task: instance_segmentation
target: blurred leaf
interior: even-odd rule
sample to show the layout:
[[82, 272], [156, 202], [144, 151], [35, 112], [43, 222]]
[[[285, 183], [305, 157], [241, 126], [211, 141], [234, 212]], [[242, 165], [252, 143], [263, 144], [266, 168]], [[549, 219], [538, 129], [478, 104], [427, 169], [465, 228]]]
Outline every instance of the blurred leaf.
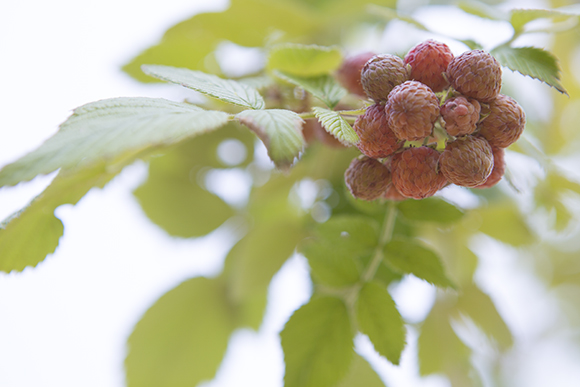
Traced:
[[265, 110], [246, 110], [241, 112], [236, 115], [237, 120], [241, 123], [247, 126], [258, 135], [268, 149], [268, 154], [278, 168], [285, 169], [291, 166], [295, 159], [298, 159], [304, 148], [305, 142], [301, 129], [303, 122], [299, 115], [292, 111], [280, 109], [269, 109]]
[[497, 8], [492, 7], [488, 5], [483, 2], [474, 0], [469, 0], [467, 1], [459, 1], [458, 7], [465, 12], [478, 17], [498, 21], [505, 21], [509, 16]]
[[286, 260], [293, 254], [297, 244], [304, 236], [300, 218], [281, 218], [268, 221], [256, 221], [246, 236], [239, 241], [232, 249], [226, 258], [226, 264], [225, 275], [228, 280], [227, 289], [229, 298], [241, 306], [246, 314], [244, 323], [255, 329], [258, 329], [263, 316], [269, 285], [273, 276], [278, 272]]
[[493, 300], [486, 294], [482, 292], [479, 288], [473, 284], [470, 286], [463, 287], [458, 300], [457, 307], [460, 312], [466, 315], [479, 327], [488, 335], [494, 339], [504, 350], [513, 344], [513, 338], [510, 330], [502, 317], [497, 310]]
[[537, 207], [543, 208], [551, 215], [553, 214], [554, 227], [557, 231], [561, 231], [567, 228], [570, 223], [573, 219], [573, 215], [562, 201], [564, 195], [570, 191], [580, 195], [580, 184], [569, 180], [556, 171], [549, 171], [545, 180], [539, 182], [534, 191], [534, 198]]
[[561, 93], [568, 95], [560, 80], [560, 67], [557, 58], [549, 52], [540, 48], [532, 47], [512, 47], [505, 45], [501, 45], [490, 52], [498, 60], [500, 64], [507, 67], [512, 70], [539, 80], [558, 90]]
[[229, 103], [253, 109], [264, 109], [265, 103], [258, 91], [249, 85], [228, 79], [223, 79], [214, 75], [192, 70], [159, 65], [142, 65], [143, 72], [156, 78], [192, 89], [201, 93]]
[[[380, 283], [385, 287], [391, 284], [392, 282], [402, 280], [402, 275], [393, 271], [393, 270], [382, 262], [379, 266], [373, 278], [374, 281]], [[364, 266], [366, 267], [368, 265], [368, 264]]]
[[[147, 180], [133, 192], [145, 213], [152, 221], [171, 235], [182, 237], [195, 237], [207, 234], [212, 231], [234, 214], [234, 210], [220, 198], [197, 185], [205, 169], [225, 166], [218, 158], [217, 151], [219, 144], [228, 139], [236, 139], [243, 144], [248, 154], [253, 154], [253, 145], [255, 137], [244, 128], [236, 124], [230, 123], [220, 130], [200, 136], [179, 144], [168, 150], [163, 155], [151, 158], [149, 165], [149, 175]], [[248, 160], [241, 165], [247, 165]]]
[[480, 227], [480, 231], [500, 241], [517, 247], [535, 242], [535, 237], [526, 222], [523, 216], [518, 210], [515, 203], [506, 203], [475, 210], [476, 213], [480, 215], [482, 219], [482, 223]]
[[284, 382], [284, 387], [329, 387], [334, 385], [346, 375], [353, 356], [353, 341], [350, 322], [346, 306], [343, 301], [332, 297], [322, 297], [313, 299], [293, 313], [280, 335], [286, 367]]
[[445, 273], [441, 260], [435, 252], [412, 239], [399, 237], [394, 239], [386, 245], [384, 251], [386, 264], [391, 266], [402, 273], [411, 274], [432, 284], [437, 286], [454, 288], [455, 286]]
[[115, 98], [90, 103], [75, 109], [73, 115], [64, 122], [57, 133], [46, 141], [38, 148], [15, 162], [4, 167], [0, 172], [0, 186], [13, 185], [21, 181], [27, 181], [40, 174], [46, 174], [61, 168], [86, 168], [99, 161], [115, 161], [124, 165], [120, 157], [126, 157], [133, 162], [132, 154], [155, 146], [172, 144], [182, 140], [223, 126], [227, 122], [228, 114], [217, 111], [206, 111], [190, 104], [178, 103], [162, 99], [144, 98]]
[[470, 377], [472, 373], [470, 362], [471, 350], [458, 338], [450, 324], [448, 306], [439, 300], [435, 305], [421, 326], [421, 330], [418, 341], [419, 372], [421, 376], [426, 376], [432, 374], [442, 373], [449, 377], [452, 386], [474, 386], [473, 382]]
[[314, 45], [305, 45], [290, 43], [285, 43], [274, 47], [269, 54], [267, 68], [271, 70], [278, 70], [287, 74], [305, 77], [309, 77], [322, 75], [326, 75], [340, 66], [342, 62], [342, 55], [340, 49], [333, 47], [326, 47]]
[[328, 132], [341, 141], [342, 143], [351, 145], [359, 142], [359, 137], [349, 123], [337, 112], [314, 106], [313, 111], [316, 117], [325, 129]]
[[213, 378], [225, 353], [230, 335], [234, 329], [236, 319], [226, 296], [221, 280], [198, 277], [187, 280], [165, 294], [148, 310], [137, 324], [128, 340], [128, 353], [125, 363], [128, 387], [193, 386], [204, 380]]
[[367, 387], [385, 387], [385, 385], [374, 370], [364, 358], [357, 354], [355, 354], [352, 360], [348, 373], [335, 387], [358, 387], [362, 386]]
[[437, 198], [429, 198], [421, 200], [408, 200], [400, 202], [396, 205], [399, 211], [407, 220], [422, 222], [422, 221], [439, 223], [442, 224], [448, 224], [453, 223], [459, 220], [464, 216], [464, 212], [457, 207], [444, 200]]
[[315, 97], [319, 99], [329, 107], [333, 108], [337, 105], [341, 98], [347, 94], [347, 91], [341, 86], [337, 82], [331, 75], [324, 75], [309, 77], [304, 77], [293, 75], [279, 71], [275, 71], [276, 76], [286, 81], [302, 88], [313, 95]]
[[427, 27], [414, 18], [408, 15], [404, 15], [399, 13], [394, 9], [380, 6], [373, 4], [368, 4], [367, 8], [369, 12], [382, 18], [388, 21], [394, 20], [398, 20], [403, 21], [421, 30], [426, 31], [430, 31]]
[[388, 359], [392, 363], [398, 365], [401, 354], [406, 344], [404, 323], [400, 314], [396, 307], [395, 303], [385, 287], [375, 282], [369, 282], [363, 285], [360, 291], [356, 310], [358, 323], [362, 332], [368, 336], [377, 352]]
[[326, 222], [319, 225], [316, 229], [314, 235], [334, 246], [335, 249], [344, 251], [355, 256], [360, 256], [371, 252], [378, 245], [378, 223], [365, 216], [347, 215], [342, 216], [334, 216]]
[[144, 64], [161, 64], [198, 70], [205, 69], [205, 58], [216, 49], [217, 45], [223, 41], [228, 41], [246, 47], [262, 47], [269, 35], [277, 31], [283, 33], [286, 39], [290, 39], [300, 36], [309, 36], [319, 25], [319, 21], [301, 5], [286, 1], [252, 0], [232, 0], [229, 8], [222, 12], [215, 12], [198, 14], [189, 19], [174, 26], [165, 33], [159, 44], [144, 51], [122, 69], [141, 82], [149, 82], [153, 80], [141, 73], [140, 66]]
[[554, 10], [540, 9], [512, 9], [510, 17], [510, 22], [516, 33], [521, 33], [524, 29], [525, 25], [530, 22], [539, 19], [550, 19], [555, 22], [562, 22], [571, 19], [576, 19], [577, 22], [579, 16]]
[[341, 249], [337, 248], [328, 241], [324, 240], [308, 239], [301, 246], [300, 251], [307, 259], [311, 269], [311, 273], [314, 278], [314, 282], [319, 283], [333, 287], [340, 287], [356, 283], [359, 279], [359, 270], [353, 255]]
[[63, 226], [61, 221], [54, 216], [55, 209], [64, 204], [75, 204], [93, 187], [101, 188], [119, 171], [108, 171], [102, 163], [91, 168], [84, 169], [77, 172], [61, 171], [48, 187], [27, 206], [9, 218], [0, 223], [0, 271], [8, 272], [15, 271], [21, 271], [27, 266], [35, 266], [49, 254], [54, 252], [63, 233]]

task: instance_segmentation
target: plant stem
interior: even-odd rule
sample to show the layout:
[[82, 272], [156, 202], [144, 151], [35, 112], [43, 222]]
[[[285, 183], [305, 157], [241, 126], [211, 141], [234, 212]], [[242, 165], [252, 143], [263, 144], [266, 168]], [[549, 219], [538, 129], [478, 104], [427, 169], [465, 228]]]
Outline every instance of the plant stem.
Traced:
[[391, 240], [395, 223], [397, 210], [394, 202], [390, 201], [383, 225], [383, 226], [378, 245], [375, 250], [372, 259], [361, 278], [363, 282], [368, 282], [373, 278], [383, 258], [383, 250], [386, 244]]

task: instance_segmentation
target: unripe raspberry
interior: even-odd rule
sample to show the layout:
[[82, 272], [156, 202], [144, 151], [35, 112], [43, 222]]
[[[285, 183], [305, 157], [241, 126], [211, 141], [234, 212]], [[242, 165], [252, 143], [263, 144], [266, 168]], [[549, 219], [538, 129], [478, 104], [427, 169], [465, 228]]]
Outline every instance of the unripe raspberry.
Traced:
[[447, 77], [455, 90], [468, 97], [474, 98], [481, 102], [491, 102], [500, 93], [502, 71], [499, 62], [490, 54], [482, 50], [472, 50], [464, 53], [452, 60], [447, 69]]
[[377, 160], [365, 156], [361, 156], [353, 160], [345, 172], [345, 183], [351, 193], [355, 198], [370, 201], [380, 198], [384, 195], [388, 186], [391, 182], [391, 174], [388, 168], [383, 164]]
[[473, 188], [489, 188], [495, 185], [500, 181], [503, 176], [505, 172], [506, 167], [505, 160], [505, 152], [503, 148], [496, 148], [492, 147], [493, 159], [493, 167], [492, 171], [490, 175], [485, 182]]
[[493, 156], [491, 147], [485, 139], [479, 137], [469, 136], [465, 136], [447, 144], [445, 149], [441, 155], [439, 166], [441, 171], [448, 181], [459, 186], [470, 187], [474, 187], [485, 182], [491, 173], [493, 166]]
[[524, 130], [526, 121], [524, 112], [520, 105], [511, 97], [504, 95], [499, 95], [496, 99], [489, 104], [489, 108], [484, 112], [489, 114], [479, 125], [479, 135], [483, 136], [493, 147], [506, 148], [517, 140]]
[[416, 81], [407, 81], [402, 84], [395, 87], [390, 93], [386, 107], [386, 113], [391, 127], [396, 136], [402, 140], [417, 141], [429, 136], [432, 132], [433, 126], [439, 115], [439, 102], [435, 94], [428, 86]]
[[409, 69], [401, 58], [388, 54], [379, 54], [370, 59], [363, 67], [361, 71], [361, 83], [366, 95], [378, 103], [386, 101], [389, 94], [394, 87], [408, 80], [409, 76]]
[[447, 184], [447, 181], [443, 175], [438, 172], [438, 163], [440, 155], [438, 151], [432, 148], [424, 147], [410, 148], [400, 153], [395, 154], [392, 159], [391, 164], [392, 182], [395, 187], [403, 196], [418, 199], [422, 199], [433, 195]]
[[408, 199], [398, 191], [395, 186], [391, 183], [392, 184], [389, 184], [383, 197], [385, 199], [393, 201], [402, 201]]
[[440, 110], [445, 129], [449, 135], [457, 137], [473, 133], [475, 130], [480, 117], [480, 112], [481, 108], [479, 102], [475, 99], [458, 96], [445, 101]]
[[391, 129], [386, 118], [384, 109], [384, 105], [379, 104], [375, 104], [368, 107], [364, 114], [358, 117], [353, 126], [353, 128], [358, 135], [360, 140], [356, 145], [361, 152], [371, 158], [383, 158], [393, 153], [404, 145], [404, 141], [398, 139]]
[[411, 70], [410, 79], [419, 81], [425, 84], [435, 92], [440, 92], [448, 87], [449, 83], [443, 74], [454, 57], [451, 51], [447, 45], [433, 40], [429, 40], [420, 43], [411, 49], [404, 58], [405, 63], [411, 66]]
[[367, 96], [361, 84], [361, 71], [366, 62], [376, 55], [374, 52], [365, 52], [346, 58], [337, 72], [337, 78], [343, 87], [345, 87], [349, 92], [366, 98]]

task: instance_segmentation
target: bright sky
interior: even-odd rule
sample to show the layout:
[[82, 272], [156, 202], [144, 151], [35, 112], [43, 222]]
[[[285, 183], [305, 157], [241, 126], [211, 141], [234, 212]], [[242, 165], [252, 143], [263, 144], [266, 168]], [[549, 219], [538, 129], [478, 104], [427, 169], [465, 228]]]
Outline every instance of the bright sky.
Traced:
[[[34, 269], [27, 269], [22, 273], [0, 274], [0, 385], [7, 387], [51, 386], [66, 387], [120, 387], [124, 385], [123, 363], [126, 339], [140, 316], [158, 297], [181, 281], [196, 275], [213, 275], [219, 272], [226, 249], [219, 234], [193, 241], [172, 239], [147, 220], [130, 193], [146, 177], [146, 166], [141, 162], [126, 170], [103, 190], [93, 190], [76, 206], [63, 206], [56, 212], [67, 228], [57, 252]], [[151, 96], [178, 100], [189, 94], [184, 90], [170, 85], [144, 86], [133, 81], [119, 70], [120, 66], [157, 40], [168, 27], [202, 9], [220, 9], [225, 1], [203, 1], [167, 0], [163, 2], [128, 0], [103, 0], [96, 2], [57, 0], [48, 2], [38, 0], [27, 2], [4, 2], [0, 8], [0, 165], [4, 165], [36, 147], [54, 132], [75, 107], [99, 99], [123, 96]], [[241, 330], [234, 337], [232, 347], [213, 387], [230, 386], [276, 387], [281, 385], [283, 366], [276, 335], [291, 312], [308, 298], [309, 290], [305, 263], [297, 257], [291, 260], [272, 285], [276, 299], [259, 334]], [[433, 298], [433, 289], [421, 281], [410, 279], [394, 292], [406, 318], [418, 320]], [[420, 381], [412, 375], [416, 372], [411, 346], [398, 369], [376, 358], [374, 364], [382, 366], [381, 375], [393, 386], [406, 386], [410, 379], [414, 386], [446, 386], [437, 376]], [[14, 188], [0, 190], [0, 220], [25, 204], [49, 182], [46, 177]], [[507, 275], [505, 269], [493, 267], [496, 273]], [[568, 369], [564, 361], [553, 366]], [[368, 347], [364, 340], [359, 340], [360, 348]]]

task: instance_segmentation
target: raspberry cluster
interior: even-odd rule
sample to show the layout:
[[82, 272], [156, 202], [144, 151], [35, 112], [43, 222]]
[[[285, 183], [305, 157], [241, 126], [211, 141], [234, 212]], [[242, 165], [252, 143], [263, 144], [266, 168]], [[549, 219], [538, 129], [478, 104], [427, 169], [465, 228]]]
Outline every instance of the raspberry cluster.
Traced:
[[[387, 199], [391, 200], [420, 199], [428, 197], [450, 184], [473, 188], [487, 188], [499, 183], [505, 171], [504, 150], [518, 139], [525, 127], [525, 114], [520, 105], [511, 97], [501, 94], [501, 66], [492, 55], [482, 50], [472, 50], [455, 57], [447, 45], [429, 39], [412, 48], [403, 59], [389, 54], [370, 55], [365, 53], [345, 61], [339, 78], [345, 87], [360, 95], [360, 88], [374, 102], [356, 121], [353, 127], [361, 140], [356, 145], [363, 155], [354, 159], [345, 174], [346, 185], [355, 197], [366, 200]], [[357, 68], [348, 70], [349, 63]]]

